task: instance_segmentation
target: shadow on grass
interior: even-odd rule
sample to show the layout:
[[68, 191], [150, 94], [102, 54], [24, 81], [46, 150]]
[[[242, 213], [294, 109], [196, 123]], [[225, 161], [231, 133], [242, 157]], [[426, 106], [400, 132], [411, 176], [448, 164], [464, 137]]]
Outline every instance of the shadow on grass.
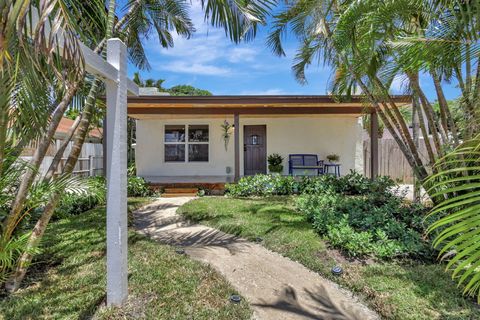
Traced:
[[[35, 319], [39, 318], [86, 319], [93, 315], [100, 303], [105, 300], [105, 255], [106, 251], [105, 220], [105, 208], [98, 208], [67, 219], [57, 220], [49, 225], [42, 242], [43, 253], [35, 258], [19, 291], [14, 294], [0, 297], [0, 319]], [[145, 237], [129, 232], [129, 243], [133, 244]]]
[[[422, 299], [435, 316], [435, 318], [444, 319], [460, 320], [467, 319], [480, 319], [480, 308], [473, 298], [462, 296], [461, 288], [458, 288], [456, 284], [444, 270], [444, 265], [438, 264], [424, 264], [417, 262], [406, 262], [397, 264], [383, 265], [380, 264], [365, 268], [363, 272], [363, 276], [368, 276], [367, 282], [378, 279], [391, 279], [398, 282], [398, 287], [403, 287], [406, 292], [398, 292], [399, 296], [398, 299]], [[409, 314], [412, 311], [405, 307], [403, 309], [397, 310], [398, 316], [402, 317]]]

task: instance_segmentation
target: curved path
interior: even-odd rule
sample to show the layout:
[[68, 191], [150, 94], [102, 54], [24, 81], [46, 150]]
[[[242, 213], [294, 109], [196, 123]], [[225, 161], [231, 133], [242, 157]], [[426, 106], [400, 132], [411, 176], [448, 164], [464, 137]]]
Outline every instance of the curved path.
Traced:
[[359, 302], [351, 293], [340, 288], [335, 284], [325, 279], [296, 262], [268, 250], [262, 246], [202, 225], [188, 223], [176, 214], [176, 209], [193, 198], [161, 198], [153, 203], [135, 212], [135, 226], [138, 231], [160, 242], [184, 247], [186, 253], [194, 259], [208, 264], [220, 272], [251, 305], [256, 319], [266, 320], [293, 319], [356, 319], [360, 320], [379, 319], [377, 315]]

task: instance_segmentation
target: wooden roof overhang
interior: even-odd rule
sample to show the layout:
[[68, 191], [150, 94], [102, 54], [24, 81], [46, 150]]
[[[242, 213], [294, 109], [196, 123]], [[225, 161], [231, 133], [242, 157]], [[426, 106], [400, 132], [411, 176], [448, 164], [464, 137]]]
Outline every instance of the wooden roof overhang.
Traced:
[[[373, 112], [374, 108], [366, 101], [364, 96], [353, 96], [348, 99], [325, 95], [306, 96], [302, 95], [279, 95], [275, 96], [148, 96], [128, 97], [128, 113], [131, 117], [147, 115], [225, 115], [229, 114], [250, 115], [313, 115], [317, 114], [344, 115], [360, 115]], [[407, 95], [393, 96], [393, 100], [399, 107], [411, 103], [411, 97]]]

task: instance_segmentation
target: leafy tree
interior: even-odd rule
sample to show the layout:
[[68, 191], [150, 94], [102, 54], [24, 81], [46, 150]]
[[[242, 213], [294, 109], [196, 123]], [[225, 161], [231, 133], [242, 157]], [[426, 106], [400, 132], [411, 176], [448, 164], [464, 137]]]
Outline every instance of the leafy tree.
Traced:
[[[290, 32], [299, 40], [299, 46], [292, 69], [300, 83], [306, 83], [305, 69], [316, 61], [322, 61], [334, 68], [331, 86], [335, 94], [350, 95], [359, 86], [367, 102], [373, 105], [386, 128], [398, 144], [418, 179], [422, 182], [434, 169], [433, 164], [449, 150], [459, 144], [458, 128], [445, 97], [442, 81], [455, 79], [463, 85], [462, 94], [463, 114], [469, 125], [467, 137], [478, 131], [479, 115], [477, 109], [480, 81], [474, 76], [478, 72], [472, 66], [479, 68], [477, 61], [477, 22], [475, 15], [478, 9], [478, 2], [397, 0], [381, 1], [375, 0], [338, 2], [334, 0], [320, 1], [299, 0], [287, 4], [284, 9], [274, 17], [274, 27], [268, 39], [268, 44], [277, 55], [284, 55], [283, 43], [284, 35]], [[429, 161], [422, 161], [418, 148], [409, 130], [408, 120], [393, 100], [389, 90], [391, 83], [398, 78], [403, 79], [413, 94], [413, 104], [417, 110], [420, 128], [424, 137], [431, 136], [433, 140], [425, 139]], [[420, 73], [434, 81], [441, 112], [436, 114], [419, 81]]]
[[196, 88], [192, 86], [188, 85], [176, 85], [178, 86], [174, 86], [167, 90], [171, 95], [176, 96], [211, 96], [212, 94], [210, 91]]
[[[9, 19], [8, 23], [0, 25], [0, 55], [3, 71], [12, 71], [2, 73], [1, 99], [0, 120], [0, 175], [6, 168], [8, 151], [14, 142], [18, 152], [34, 138], [37, 146], [33, 157], [15, 183], [8, 205], [9, 209], [2, 222], [2, 239], [0, 249], [18, 248], [9, 244], [17, 228], [28, 213], [29, 200], [38, 181], [45, 186], [50, 186], [49, 193], [36, 220], [34, 228], [26, 244], [26, 248], [36, 248], [66, 186], [65, 179], [70, 176], [76, 163], [92, 121], [101, 109], [97, 97], [102, 91], [102, 80], [90, 75], [86, 76], [81, 60], [78, 42], [81, 41], [99, 54], [105, 54], [105, 41], [113, 36], [121, 38], [128, 46], [129, 59], [142, 69], [148, 69], [149, 65], [140, 39], [149, 37], [151, 30], [155, 30], [163, 47], [173, 46], [172, 31], [188, 38], [194, 30], [188, 14], [189, 3], [182, 0], [132, 0], [127, 3], [124, 16], [115, 18], [115, 1], [109, 0], [109, 9], [105, 10], [104, 1], [47, 0], [41, 2], [5, 1], [0, 4], [1, 14]], [[223, 28], [233, 42], [251, 39], [255, 36], [258, 24], [264, 23], [269, 7], [274, 3], [269, 0], [255, 0], [247, 3], [232, 1], [201, 0], [206, 20], [214, 26]], [[53, 176], [58, 164], [51, 166], [46, 177], [39, 177], [38, 171], [61, 119], [74, 98], [81, 94], [80, 88], [86, 88], [87, 94], [82, 97], [81, 112], [67, 135], [74, 143], [60, 176]], [[9, 255], [15, 260], [16, 270], [7, 282], [6, 290], [15, 291], [22, 280], [32, 257], [32, 251], [24, 250], [21, 254]], [[42, 24], [51, 22], [65, 30], [66, 48], [58, 51], [57, 38], [44, 33], [52, 28], [41, 28]], [[38, 33], [33, 34], [33, 42], [27, 32], [28, 13], [36, 10], [40, 18]], [[32, 120], [23, 119], [29, 124], [22, 128], [17, 120], [23, 111], [30, 110], [39, 105], [33, 101], [41, 98], [46, 100], [42, 109], [38, 108], [28, 114]], [[22, 81], [35, 91], [12, 90]], [[34, 128], [30, 123], [37, 115], [41, 126]], [[19, 101], [26, 101], [25, 105], [20, 108]], [[55, 55], [63, 50], [63, 58]], [[71, 140], [67, 139], [59, 151]], [[18, 112], [11, 112], [13, 105]], [[24, 73], [18, 73], [20, 67]], [[60, 187], [53, 189], [54, 184]], [[2, 271], [9, 272], [8, 268]]]
[[[359, 1], [344, 1], [328, 0], [322, 1], [298, 0], [287, 3], [274, 18], [274, 27], [268, 39], [268, 44], [276, 55], [284, 55], [283, 40], [285, 34], [292, 33], [298, 40], [299, 45], [292, 69], [300, 83], [306, 83], [305, 70], [315, 62], [324, 62], [334, 68], [331, 87], [335, 94], [350, 95], [359, 87], [367, 102], [373, 106], [386, 128], [396, 141], [412, 168], [415, 175], [425, 188], [436, 206], [432, 214], [439, 217], [439, 221], [431, 226], [431, 230], [440, 232], [434, 244], [442, 249], [440, 255], [452, 251], [454, 255], [447, 267], [455, 269], [453, 275], [462, 285], [466, 283], [465, 293], [478, 294], [480, 287], [478, 231], [480, 206], [478, 196], [479, 159], [478, 136], [480, 129], [480, 88], [479, 23], [480, 3], [476, 1], [369, 0]], [[412, 116], [405, 115], [394, 102], [389, 89], [394, 79], [402, 79], [412, 96]], [[409, 129], [410, 118], [417, 118], [426, 145], [428, 161], [422, 160], [413, 135]], [[453, 81], [459, 84], [461, 95], [453, 104], [445, 99], [444, 84]], [[427, 99], [421, 76], [432, 81], [437, 97], [436, 106]]]

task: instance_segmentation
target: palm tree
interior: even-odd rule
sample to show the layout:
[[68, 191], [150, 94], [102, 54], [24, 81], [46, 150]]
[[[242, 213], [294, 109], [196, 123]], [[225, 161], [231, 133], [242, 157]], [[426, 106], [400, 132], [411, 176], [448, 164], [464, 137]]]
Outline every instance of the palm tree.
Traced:
[[[395, 139], [419, 179], [436, 205], [430, 214], [438, 219], [428, 231], [437, 233], [433, 244], [440, 249], [440, 256], [452, 257], [446, 269], [453, 269], [453, 276], [463, 287], [466, 294], [478, 294], [480, 287], [479, 213], [480, 207], [480, 135], [468, 141], [480, 131], [480, 82], [479, 33], [478, 16], [480, 9], [478, 1], [413, 1], [409, 0], [319, 1], [300, 0], [292, 3], [274, 18], [275, 25], [267, 42], [275, 53], [283, 56], [282, 36], [290, 29], [300, 42], [293, 67], [294, 72], [299, 82], [305, 82], [305, 69], [318, 60], [334, 67], [332, 88], [335, 93], [350, 94], [357, 86], [361, 88], [368, 102], [374, 106], [386, 127]], [[422, 161], [408, 129], [406, 118], [393, 103], [388, 89], [395, 78], [404, 78], [413, 96], [413, 102], [428, 152], [428, 161]], [[460, 102], [464, 118], [468, 124], [465, 130], [454, 121], [450, 106], [445, 98], [443, 80], [458, 82], [461, 92]], [[419, 79], [420, 75], [433, 81], [439, 105], [438, 116], [428, 100]], [[429, 135], [433, 137], [433, 145], [429, 140]], [[429, 134], [426, 127], [433, 129]]]
[[[173, 45], [173, 38], [169, 32], [173, 30], [182, 35], [189, 36], [193, 29], [187, 14], [187, 3], [183, 1], [165, 0], [136, 0], [128, 3], [126, 9], [127, 13], [116, 22], [111, 32], [122, 38], [129, 48], [129, 53], [139, 67], [148, 68], [148, 62], [145, 58], [140, 39], [154, 29], [158, 35], [162, 45], [167, 46]], [[268, 10], [268, 6], [273, 3], [269, 0], [262, 1], [251, 1], [247, 3], [239, 3], [235, 1], [201, 1], [206, 13], [206, 19], [210, 21], [212, 25], [223, 27], [227, 35], [234, 41], [249, 40], [255, 35], [258, 23], [264, 23]], [[91, 82], [90, 90], [85, 103], [78, 125], [72, 129], [74, 143], [60, 179], [71, 174], [82, 148], [91, 120], [92, 115], [95, 111], [95, 101], [100, 85], [100, 79], [94, 78]], [[26, 196], [36, 177], [36, 172], [46, 152], [46, 148], [38, 148], [36, 153], [22, 181], [10, 213], [5, 220], [4, 225], [11, 230], [16, 225], [26, 201]], [[42, 236], [62, 193], [61, 190], [56, 190], [51, 196], [34, 228], [33, 232], [28, 241], [28, 248], [35, 248]], [[30, 251], [26, 251], [22, 255], [17, 266], [16, 272], [11, 276], [6, 286], [9, 291], [13, 291], [17, 289], [26, 272], [27, 267], [32, 258]], [[93, 45], [97, 43], [95, 51], [100, 53], [103, 49], [111, 31], [107, 31], [106, 37], [99, 41], [90, 41]], [[54, 136], [50, 129], [58, 126], [58, 119], [53, 118], [50, 124], [48, 133], [40, 143], [48, 141]], [[115, 3], [111, 1], [109, 11], [109, 25], [113, 25], [113, 16]], [[55, 107], [55, 114], [63, 114], [66, 108], [65, 104]], [[80, 85], [78, 81], [72, 95], [64, 96], [63, 100], [70, 101]]]
[[[398, 144], [420, 182], [433, 170], [432, 166], [449, 148], [459, 144], [458, 126], [454, 123], [440, 80], [456, 78], [460, 83], [469, 82], [470, 92], [480, 92], [473, 89], [480, 84], [472, 79], [478, 70], [472, 70], [471, 65], [477, 65], [475, 53], [478, 43], [472, 43], [477, 3], [457, 1], [422, 1], [400, 0], [378, 1], [373, 0], [361, 1], [305, 1], [294, 2], [274, 17], [274, 26], [267, 43], [277, 55], [284, 55], [282, 43], [283, 35], [290, 30], [299, 40], [299, 46], [292, 69], [299, 81], [305, 83], [305, 69], [316, 61], [323, 62], [334, 68], [332, 88], [335, 93], [349, 95], [358, 85], [364, 93], [367, 101], [373, 105], [384, 124]], [[418, 149], [408, 128], [408, 124], [400, 109], [393, 103], [389, 89], [392, 81], [397, 78], [406, 79], [415, 101], [421, 108], [418, 117], [428, 152], [429, 161], [422, 161]], [[432, 77], [441, 107], [439, 120], [419, 81], [419, 74]], [[478, 116], [465, 107], [467, 117], [479, 120]], [[465, 105], [473, 104], [473, 100], [465, 94]], [[461, 81], [465, 72], [469, 81]], [[432, 135], [434, 144], [430, 144], [429, 135]], [[427, 126], [433, 130], [427, 133]], [[472, 124], [471, 131], [477, 130]]]
[[[94, 32], [102, 27], [98, 8], [103, 8], [103, 1], [91, 1], [87, 4], [68, 0], [26, 1], [1, 1], [2, 23], [0, 28], [0, 188], [3, 195], [0, 199], [1, 210], [13, 206], [17, 198], [17, 183], [32, 168], [18, 158], [24, 148], [41, 140], [49, 129], [49, 125], [57, 117], [51, 112], [56, 104], [65, 105], [75, 88], [75, 84], [83, 78], [84, 71], [79, 42], [91, 37]], [[23, 207], [15, 219], [10, 219], [10, 214], [1, 214], [0, 219], [3, 223], [0, 238], [0, 281], [10, 270], [9, 263], [15, 262], [20, 250], [24, 250], [27, 239], [23, 230], [16, 229], [24, 217], [28, 216], [31, 210], [46, 203], [48, 192], [65, 187], [68, 179], [62, 179], [49, 184], [38, 181], [29, 185], [29, 193], [22, 196]], [[65, 97], [59, 101], [55, 97], [59, 95]]]

